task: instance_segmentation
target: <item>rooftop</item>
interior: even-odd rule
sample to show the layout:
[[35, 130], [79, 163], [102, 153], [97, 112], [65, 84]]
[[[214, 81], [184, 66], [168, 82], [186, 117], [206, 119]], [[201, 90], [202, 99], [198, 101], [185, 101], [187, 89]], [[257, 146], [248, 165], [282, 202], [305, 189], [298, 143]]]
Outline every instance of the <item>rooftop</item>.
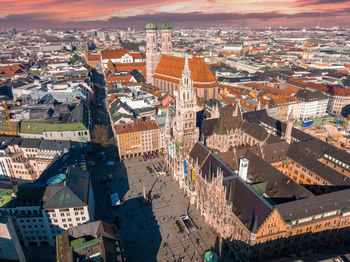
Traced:
[[[185, 63], [185, 57], [179, 57], [166, 55], [162, 55], [162, 56], [154, 74], [154, 78], [158, 78], [161, 79], [166, 78], [166, 80], [173, 82], [180, 83], [181, 78]], [[194, 57], [188, 59], [189, 68], [191, 72], [191, 77], [193, 81], [193, 87], [212, 87], [217, 86], [216, 78], [204, 60], [199, 58]]]
[[0, 208], [6, 208], [8, 205], [10, 201], [13, 198], [12, 193], [15, 191], [12, 189], [0, 188]]
[[135, 122], [131, 124], [120, 124], [115, 126], [115, 130], [117, 135], [119, 135], [129, 133], [146, 131], [151, 130], [158, 129], [158, 126], [156, 121], [154, 120], [135, 120]]

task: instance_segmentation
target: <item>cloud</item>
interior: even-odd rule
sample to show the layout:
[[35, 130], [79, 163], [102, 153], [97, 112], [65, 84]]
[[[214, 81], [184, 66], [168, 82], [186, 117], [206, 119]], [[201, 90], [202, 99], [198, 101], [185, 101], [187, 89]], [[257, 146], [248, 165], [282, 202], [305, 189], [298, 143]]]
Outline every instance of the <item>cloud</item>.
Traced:
[[[235, 24], [239, 26], [242, 21], [258, 26], [273, 25], [298, 25], [309, 24], [311, 22], [316, 23], [321, 12], [302, 12], [291, 14], [276, 12], [271, 12], [233, 13], [216, 13], [208, 14], [200, 12], [180, 13], [166, 13], [162, 13], [137, 15], [124, 17], [114, 16], [104, 20], [64, 21], [49, 17], [41, 13], [31, 13], [20, 15], [10, 15], [0, 19], [0, 23], [9, 27], [14, 26], [20, 28], [82, 28], [97, 27], [95, 28], [108, 27], [119, 28], [131, 26], [136, 27], [143, 27], [147, 22], [152, 21], [159, 25], [166, 20], [176, 25], [183, 26], [193, 26], [230, 25]], [[345, 9], [334, 11], [322, 12], [323, 23], [328, 19], [334, 22], [334, 18], [343, 17], [342, 21], [344, 24], [349, 23], [349, 18], [350, 8], [343, 8]]]
[[296, 0], [296, 5], [301, 7], [306, 6], [330, 5], [336, 6], [338, 4], [349, 3], [349, 0], [298, 0], [297, 2]]
[[57, 20], [48, 18], [47, 15], [40, 13], [28, 13], [24, 14], [14, 15], [9, 15], [3, 18], [0, 18], [0, 23], [7, 24], [13, 23], [16, 24], [38, 23], [47, 22], [57, 22]]

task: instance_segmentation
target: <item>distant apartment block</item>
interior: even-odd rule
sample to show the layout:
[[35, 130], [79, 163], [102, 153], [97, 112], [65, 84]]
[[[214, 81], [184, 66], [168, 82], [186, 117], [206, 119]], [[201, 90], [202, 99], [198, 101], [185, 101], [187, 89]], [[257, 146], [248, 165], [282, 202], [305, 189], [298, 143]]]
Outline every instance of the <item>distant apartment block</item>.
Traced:
[[130, 52], [126, 49], [117, 49], [113, 50], [102, 50], [101, 53], [101, 64], [104, 70], [108, 67], [108, 63], [117, 64], [125, 64], [144, 63], [144, 59], [139, 52]]
[[305, 78], [301, 79], [289, 78], [288, 81], [289, 83], [298, 87], [309, 89], [317, 90], [325, 95], [329, 98], [327, 106], [327, 110], [331, 113], [340, 114], [344, 106], [350, 104], [350, 89], [345, 86], [345, 87], [339, 85], [340, 79], [337, 83], [338, 85], [328, 85], [319, 83], [313, 78]]
[[0, 136], [0, 140], [1, 144], [0, 149], [0, 177], [4, 179], [34, 180], [39, 177], [55, 158], [69, 151], [74, 144], [74, 142], [68, 141], [58, 141], [38, 139], [23, 138], [6, 136]]
[[300, 112], [300, 118], [304, 120], [305, 119], [309, 119], [324, 116], [326, 115], [328, 103], [329, 100], [328, 97], [320, 92], [316, 91], [310, 91], [305, 89], [301, 89], [296, 93], [296, 97], [302, 102]]
[[90, 131], [91, 127], [91, 119], [89, 111], [87, 107], [83, 104], [79, 104], [71, 110], [66, 109], [62, 112], [58, 112], [57, 116], [46, 119], [28, 120], [22, 120], [20, 124], [20, 136], [24, 138], [41, 138], [51, 140], [58, 140], [85, 141], [90, 141], [91, 139]]

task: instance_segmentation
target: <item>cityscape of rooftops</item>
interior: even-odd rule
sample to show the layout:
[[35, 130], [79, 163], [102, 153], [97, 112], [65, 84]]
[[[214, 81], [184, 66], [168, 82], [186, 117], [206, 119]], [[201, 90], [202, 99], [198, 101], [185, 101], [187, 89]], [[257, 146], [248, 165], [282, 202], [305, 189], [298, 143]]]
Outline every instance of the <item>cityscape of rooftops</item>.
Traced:
[[345, 0], [105, 0], [0, 0], [0, 261], [39, 262], [76, 262], [80, 261], [109, 262], [239, 262], [350, 261], [350, 2]]

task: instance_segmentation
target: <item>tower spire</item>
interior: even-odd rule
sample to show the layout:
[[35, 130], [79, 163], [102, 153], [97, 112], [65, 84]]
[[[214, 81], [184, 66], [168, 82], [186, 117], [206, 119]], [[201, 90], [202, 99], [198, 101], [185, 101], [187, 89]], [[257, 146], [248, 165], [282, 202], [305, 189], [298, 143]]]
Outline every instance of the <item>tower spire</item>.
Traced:
[[240, 103], [239, 101], [236, 105], [234, 113], [234, 116], [242, 117], [241, 116]]
[[161, 29], [161, 51], [162, 55], [172, 55], [172, 25], [168, 22], [166, 22], [162, 24]]
[[292, 109], [288, 117], [287, 122], [285, 137], [286, 140], [290, 145], [291, 141], [291, 135], [294, 119], [294, 114], [293, 109]]
[[188, 56], [186, 54], [185, 60], [184, 71], [188, 72], [189, 70], [188, 60]]
[[170, 127], [170, 121], [169, 117], [169, 113], [167, 110], [166, 114], [166, 118], [165, 125], [166, 128]]
[[185, 59], [184, 68], [182, 72], [182, 85], [183, 87], [188, 88], [192, 87], [192, 85], [191, 72], [189, 67], [188, 56], [186, 55]]

